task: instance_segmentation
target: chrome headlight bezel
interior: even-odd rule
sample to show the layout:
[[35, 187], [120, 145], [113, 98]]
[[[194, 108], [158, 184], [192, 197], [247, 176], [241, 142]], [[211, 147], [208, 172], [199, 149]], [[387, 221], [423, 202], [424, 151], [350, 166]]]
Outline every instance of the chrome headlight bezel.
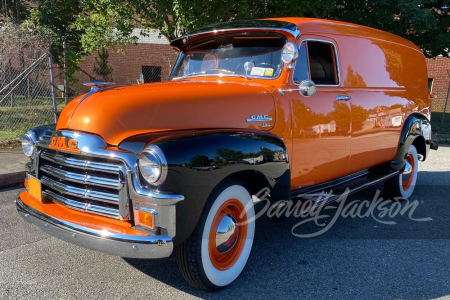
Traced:
[[28, 133], [26, 134], [18, 135], [17, 137], [19, 141], [20, 141], [22, 145], [22, 149], [25, 155], [31, 158], [34, 155], [35, 151], [35, 141]]
[[[149, 184], [155, 187], [159, 186], [164, 183], [167, 177], [168, 168], [166, 159], [162, 151], [157, 145], [151, 145], [146, 148], [140, 153], [136, 154], [138, 161], [139, 171], [143, 179]], [[146, 173], [145, 170], [144, 164], [152, 164], [155, 166], [152, 168], [158, 168], [159, 174], [158, 178], [151, 179], [151, 174]]]

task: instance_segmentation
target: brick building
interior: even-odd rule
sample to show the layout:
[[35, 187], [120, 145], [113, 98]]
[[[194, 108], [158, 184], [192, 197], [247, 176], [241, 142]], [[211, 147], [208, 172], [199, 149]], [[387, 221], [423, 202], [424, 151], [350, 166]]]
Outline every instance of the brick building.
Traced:
[[[121, 53], [117, 53], [117, 49], [108, 49], [109, 55], [108, 61], [110, 62], [113, 68], [112, 78], [115, 83], [122, 85], [126, 85], [136, 83], [142, 73], [145, 82], [163, 81], [167, 79], [178, 54], [170, 47], [169, 42], [165, 37], [158, 37], [158, 32], [152, 31], [147, 31], [148, 36], [142, 36], [139, 29], [135, 29], [133, 35], [138, 36], [138, 45], [130, 45], [125, 48], [125, 54]], [[101, 80], [99, 76], [95, 74], [94, 67], [96, 64], [95, 59], [99, 54], [93, 53], [82, 62], [80, 66], [81, 70], [74, 75], [80, 83], [71, 87], [80, 94], [90, 90], [81, 84], [88, 81]]]
[[[119, 84], [131, 84], [136, 83], [142, 72], [145, 82], [163, 81], [167, 79], [171, 69], [177, 57], [177, 53], [171, 48], [167, 39], [163, 37], [158, 37], [158, 32], [154, 31], [147, 31], [148, 36], [141, 36], [140, 29], [135, 29], [133, 34], [138, 37], [138, 46], [131, 45], [126, 47], [126, 54], [118, 53], [113, 49], [109, 49], [109, 59], [114, 69], [112, 75], [113, 81]], [[433, 59], [427, 59], [428, 75], [429, 81], [432, 86], [432, 92], [437, 94], [437, 98], [432, 100], [432, 110], [439, 112], [443, 111], [450, 79], [446, 71], [450, 71], [450, 58], [439, 56]], [[82, 86], [83, 82], [91, 81], [98, 78], [93, 71], [95, 63], [95, 58], [99, 56], [95, 53], [85, 60], [81, 65], [82, 72], [78, 72], [75, 76], [79, 79], [79, 84], [73, 87], [77, 92], [82, 93], [87, 92], [88, 88]], [[447, 110], [450, 111], [450, 103]]]
[[[432, 111], [439, 112], [443, 112], [447, 95], [448, 88], [449, 86], [450, 78], [447, 72], [450, 72], [450, 58], [439, 56], [433, 59], [427, 59], [427, 65], [429, 82], [432, 84], [432, 92], [437, 94], [437, 98], [432, 100]], [[447, 112], [450, 112], [450, 98], [447, 103]]]

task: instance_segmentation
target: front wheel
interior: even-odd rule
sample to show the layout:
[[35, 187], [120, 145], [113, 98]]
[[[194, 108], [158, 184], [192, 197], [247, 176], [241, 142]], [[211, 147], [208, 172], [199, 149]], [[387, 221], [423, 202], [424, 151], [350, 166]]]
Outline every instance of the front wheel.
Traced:
[[384, 183], [384, 187], [386, 195], [392, 199], [401, 198], [408, 199], [412, 194], [416, 185], [418, 172], [418, 154], [416, 149], [414, 145], [411, 145], [409, 149], [406, 157], [406, 161], [409, 165], [412, 172], [400, 174], [385, 181]]
[[225, 287], [234, 281], [241, 273], [247, 261], [251, 251], [255, 231], [254, 210], [252, 199], [250, 194], [240, 181], [232, 180], [219, 185], [209, 197], [199, 221], [192, 235], [185, 241], [177, 247], [176, 251], [179, 268], [184, 278], [192, 285], [200, 289], [214, 291]]

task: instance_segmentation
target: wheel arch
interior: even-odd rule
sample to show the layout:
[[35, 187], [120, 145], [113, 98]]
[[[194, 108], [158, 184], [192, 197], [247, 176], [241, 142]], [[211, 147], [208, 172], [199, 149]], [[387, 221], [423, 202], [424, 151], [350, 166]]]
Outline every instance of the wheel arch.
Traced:
[[426, 160], [430, 148], [431, 136], [431, 126], [430, 122], [426, 116], [420, 113], [415, 112], [409, 115], [404, 122], [400, 136], [397, 153], [395, 157], [391, 162], [391, 167], [397, 170], [402, 170], [405, 164], [405, 158], [410, 146], [413, 145], [416, 147], [417, 151], [422, 157], [422, 161]]

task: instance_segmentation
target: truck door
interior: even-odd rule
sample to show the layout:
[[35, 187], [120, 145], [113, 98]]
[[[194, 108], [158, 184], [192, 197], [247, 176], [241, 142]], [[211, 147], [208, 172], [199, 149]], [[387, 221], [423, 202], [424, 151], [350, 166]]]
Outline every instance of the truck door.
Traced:
[[[293, 190], [321, 183], [347, 175], [350, 156], [351, 136], [351, 115], [350, 106], [341, 87], [338, 60], [338, 52], [334, 42], [325, 38], [308, 35], [302, 35], [299, 45], [299, 57], [287, 88], [295, 91], [287, 91], [291, 101], [293, 147], [291, 158], [291, 189]], [[296, 90], [302, 80], [310, 79], [316, 84], [317, 90], [312, 97], [304, 97]]]

